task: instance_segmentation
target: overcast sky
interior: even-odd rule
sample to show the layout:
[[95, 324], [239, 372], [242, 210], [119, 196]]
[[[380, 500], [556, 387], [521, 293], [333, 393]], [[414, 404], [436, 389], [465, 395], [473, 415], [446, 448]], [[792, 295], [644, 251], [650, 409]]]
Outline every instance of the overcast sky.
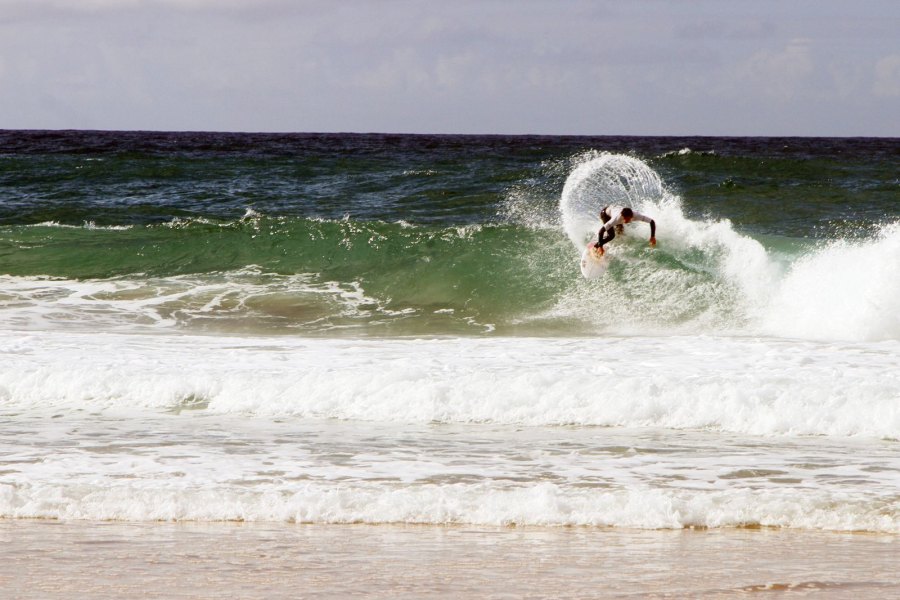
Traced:
[[0, 128], [354, 132], [681, 135], [775, 135], [900, 136], [900, 0], [39, 0], [0, 0]]

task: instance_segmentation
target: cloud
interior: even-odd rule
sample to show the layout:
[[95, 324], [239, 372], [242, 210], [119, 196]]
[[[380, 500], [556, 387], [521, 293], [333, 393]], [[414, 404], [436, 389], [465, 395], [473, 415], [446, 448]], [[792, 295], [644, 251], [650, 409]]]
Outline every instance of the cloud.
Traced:
[[688, 21], [676, 26], [674, 30], [676, 37], [683, 38], [687, 40], [754, 40], [769, 39], [774, 37], [778, 29], [775, 23], [767, 18], [750, 17], [744, 20], [718, 18]]
[[781, 51], [760, 51], [751, 56], [737, 71], [743, 81], [741, 88], [745, 90], [752, 90], [776, 101], [788, 101], [804, 90], [815, 67], [810, 41], [806, 39], [794, 39]]
[[[869, 132], [853, 128], [865, 117], [883, 133], [885, 122], [896, 128], [892, 101], [899, 92], [895, 35], [882, 11], [849, 9], [836, 0], [817, 0], [814, 19], [807, 5], [769, 2], [753, 3], [557, 0], [374, 0], [0, 0], [0, 127], [71, 127], [325, 131], [402, 131], [476, 133], [632, 133], [636, 134], [825, 133], [839, 126], [859, 135]], [[896, 0], [872, 0], [890, 9]]]
[[0, 27], [22, 23], [32, 23], [48, 27], [64, 24], [82, 24], [89, 21], [95, 24], [110, 20], [135, 21], [173, 20], [198, 17], [216, 21], [232, 21], [236, 23], [266, 22], [271, 23], [290, 18], [312, 17], [341, 10], [343, 2], [330, 3], [326, 2], [291, 0], [0, 0]]
[[883, 58], [878, 61], [875, 66], [875, 81], [872, 89], [874, 94], [881, 97], [900, 97], [900, 55], [891, 55]]
[[266, 6], [287, 4], [287, 0], [254, 0], [250, 3], [246, 0], [0, 0], [0, 11], [19, 11], [28, 9], [42, 15], [86, 13], [117, 12], [133, 10], [160, 8], [189, 11], [213, 9], [218, 10], [238, 10], [259, 9]]

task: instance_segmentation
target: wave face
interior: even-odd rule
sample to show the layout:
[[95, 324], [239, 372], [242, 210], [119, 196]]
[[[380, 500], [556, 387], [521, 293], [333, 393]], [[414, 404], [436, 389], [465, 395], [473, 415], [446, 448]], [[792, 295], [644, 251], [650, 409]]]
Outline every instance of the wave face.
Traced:
[[[560, 290], [570, 285], [571, 256], [551, 233], [498, 224], [449, 227], [345, 220], [252, 217], [229, 223], [190, 222], [117, 230], [75, 229], [57, 233], [57, 226], [40, 225], [17, 228], [7, 239], [10, 245], [34, 247], [19, 264], [19, 272], [41, 269], [47, 277], [14, 275], [3, 278], [5, 295], [12, 308], [5, 313], [6, 321], [76, 325], [101, 319], [113, 327], [143, 326], [273, 333], [336, 334], [347, 332], [360, 335], [391, 334], [517, 333], [521, 321], [553, 303]], [[547, 278], [547, 269], [557, 272]]]
[[440, 227], [396, 223], [253, 218], [231, 223], [188, 223], [117, 230], [75, 229], [58, 233], [58, 226], [42, 225], [6, 229], [5, 243], [30, 250], [10, 260], [13, 272], [44, 271], [45, 276], [3, 275], [0, 298], [5, 304], [0, 321], [8, 325], [91, 327], [98, 319], [111, 327], [168, 327], [229, 332], [383, 335], [449, 334], [542, 335], [622, 334], [648, 332], [767, 335], [809, 339], [856, 340], [900, 339], [900, 226], [887, 224], [868, 239], [812, 243], [775, 241], [776, 248], [737, 232], [728, 221], [692, 220], [684, 216], [675, 197], [667, 195], [657, 202], [647, 198], [638, 206], [660, 222], [657, 249], [646, 247], [646, 225], [611, 244], [612, 267], [601, 281], [583, 281], [577, 271], [578, 250], [591, 234], [591, 221], [563, 214], [569, 233], [504, 224]]

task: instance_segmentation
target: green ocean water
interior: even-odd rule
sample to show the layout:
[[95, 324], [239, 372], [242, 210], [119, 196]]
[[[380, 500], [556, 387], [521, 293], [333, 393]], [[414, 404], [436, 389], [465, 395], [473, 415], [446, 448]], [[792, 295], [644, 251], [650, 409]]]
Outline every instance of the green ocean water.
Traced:
[[[837, 243], [870, 244], [888, 235], [900, 216], [897, 139], [610, 138], [453, 136], [194, 134], [13, 131], [0, 133], [0, 272], [9, 282], [0, 300], [20, 308], [41, 306], [40, 296], [78, 298], [68, 315], [56, 305], [52, 313], [70, 324], [83, 321], [85, 310], [125, 318], [126, 323], [166, 323], [190, 329], [242, 330], [320, 334], [567, 334], [601, 327], [588, 306], [600, 304], [615, 318], [657, 328], [744, 326], [759, 308], [758, 288], [771, 287], [771, 272], [790, 273], [792, 263]], [[601, 166], [589, 173], [578, 200], [589, 222], [605, 204], [628, 203], [657, 219], [660, 245], [652, 252], [641, 241], [648, 233], [638, 227], [616, 243], [617, 261], [603, 281], [585, 282], [577, 269], [580, 244], [567, 229], [565, 188], [575, 172], [590, 171], [603, 155], [633, 159], [656, 182], [652, 191], [637, 186], [635, 173]], [[748, 261], [744, 274], [735, 272], [740, 253]], [[759, 251], [766, 267], [753, 264]]]

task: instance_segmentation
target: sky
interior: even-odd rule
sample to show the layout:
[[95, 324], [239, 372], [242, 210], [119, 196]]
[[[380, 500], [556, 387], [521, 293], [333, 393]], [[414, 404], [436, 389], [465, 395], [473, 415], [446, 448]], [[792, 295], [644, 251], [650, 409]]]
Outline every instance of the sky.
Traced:
[[0, 0], [0, 129], [60, 129], [622, 135], [900, 136], [900, 0]]

